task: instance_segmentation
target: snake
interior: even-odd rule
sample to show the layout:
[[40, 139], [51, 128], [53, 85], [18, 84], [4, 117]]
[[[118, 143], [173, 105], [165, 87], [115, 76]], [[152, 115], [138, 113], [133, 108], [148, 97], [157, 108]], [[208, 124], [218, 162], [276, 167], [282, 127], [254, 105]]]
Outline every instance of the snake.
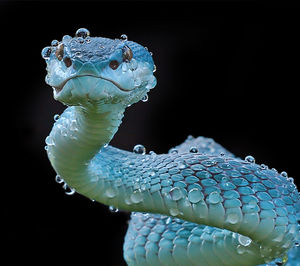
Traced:
[[255, 162], [254, 156], [247, 156], [244, 160], [237, 157], [210, 138], [189, 136], [184, 143], [172, 148], [166, 154], [147, 153], [144, 145], [136, 145], [132, 151], [121, 150], [109, 144], [121, 124], [126, 108], [141, 100], [146, 101], [150, 90], [156, 86], [155, 67], [152, 55], [146, 47], [129, 40], [126, 35], [113, 39], [102, 37], [92, 37], [87, 29], [81, 28], [76, 31], [75, 36], [65, 35], [61, 41], [55, 40], [42, 50], [42, 56], [46, 63], [46, 83], [52, 87], [54, 99], [67, 106], [61, 115], [56, 115], [53, 127], [46, 139], [46, 151], [51, 164], [57, 174], [56, 181], [63, 184], [67, 194], [79, 193], [90, 199], [120, 210], [132, 212], [123, 248], [124, 258], [128, 265], [178, 265], [182, 266], [191, 265], [207, 266], [222, 265], [300, 265], [299, 238], [299, 193], [293, 179], [284, 172], [279, 173], [276, 169]]

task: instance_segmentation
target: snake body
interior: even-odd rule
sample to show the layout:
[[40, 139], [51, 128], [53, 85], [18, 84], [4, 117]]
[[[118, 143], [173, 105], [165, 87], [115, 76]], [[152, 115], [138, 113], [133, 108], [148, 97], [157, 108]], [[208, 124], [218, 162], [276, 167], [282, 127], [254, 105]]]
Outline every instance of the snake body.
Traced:
[[42, 55], [47, 64], [46, 82], [53, 87], [54, 98], [69, 106], [56, 121], [46, 141], [46, 148], [49, 159], [59, 178], [71, 189], [91, 199], [119, 209], [133, 212], [125, 239], [124, 250], [124, 257], [128, 265], [256, 265], [266, 263], [286, 263], [286, 254], [290, 250], [288, 264], [296, 266], [299, 262], [297, 256], [298, 249], [295, 245], [299, 231], [297, 217], [299, 210], [299, 194], [292, 178], [288, 178], [285, 172], [280, 173], [263, 165], [255, 164], [254, 158], [248, 156], [245, 160], [239, 159], [211, 139], [200, 137], [196, 138], [190, 137], [182, 144], [170, 150], [168, 154], [147, 154], [141, 145], [133, 152], [124, 151], [108, 145], [119, 127], [126, 107], [144, 98], [157, 83], [153, 73], [155, 69], [152, 57], [146, 48], [125, 38], [114, 39], [91, 37], [87, 29], [79, 29], [74, 37], [66, 35], [60, 42], [54, 40], [51, 45], [43, 49]]

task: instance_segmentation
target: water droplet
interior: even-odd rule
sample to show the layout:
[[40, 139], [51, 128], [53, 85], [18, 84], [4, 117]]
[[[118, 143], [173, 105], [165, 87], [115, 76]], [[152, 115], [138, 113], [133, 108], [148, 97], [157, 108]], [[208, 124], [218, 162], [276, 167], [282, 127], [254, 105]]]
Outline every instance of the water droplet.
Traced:
[[146, 93], [145, 97], [144, 95], [142, 99], [143, 102], [147, 102], [148, 100], [148, 95]]
[[59, 114], [55, 114], [54, 117], [54, 121], [57, 121], [59, 119], [60, 115]]
[[172, 154], [177, 154], [178, 152], [178, 150], [174, 148], [170, 149], [169, 153]]
[[133, 151], [134, 153], [139, 154], [145, 155], [146, 153], [146, 149], [143, 145], [139, 144], [138, 144], [134, 146]]
[[51, 46], [58, 46], [59, 42], [58, 40], [53, 40], [52, 39]]
[[50, 146], [55, 144], [54, 143], [54, 142], [51, 136], [47, 136], [45, 140], [45, 143]]
[[245, 161], [251, 163], [255, 163], [255, 158], [252, 156], [249, 155], [245, 157]]
[[169, 215], [176, 216], [180, 214], [180, 211], [176, 208], [170, 208], [169, 213], [171, 214]]
[[193, 140], [194, 138], [192, 135], [188, 135], [187, 140]]
[[252, 240], [248, 237], [241, 235], [239, 235], [238, 238], [239, 243], [244, 246], [249, 246], [251, 244]]
[[183, 196], [183, 195], [180, 189], [176, 187], [174, 188], [172, 188], [169, 193], [170, 193], [170, 195], [172, 199], [172, 200], [176, 201], [181, 199]]
[[268, 169], [268, 166], [264, 164], [261, 164], [260, 167], [263, 171], [264, 170]]
[[126, 34], [122, 34], [120, 37], [121, 40], [123, 41], [127, 41], [128, 40], [128, 36]]
[[65, 181], [58, 175], [56, 175], [55, 180], [57, 183], [62, 183]]
[[216, 204], [220, 202], [221, 200], [221, 198], [218, 192], [214, 191], [210, 193], [208, 197], [208, 202], [212, 204]]
[[69, 35], [64, 35], [62, 39], [62, 41], [65, 45], [66, 44], [69, 42], [71, 42], [69, 41], [73, 38]]
[[52, 51], [52, 48], [50, 47], [47, 47], [43, 48], [43, 49], [41, 53], [43, 59], [49, 59]]
[[77, 30], [75, 34], [76, 37], [80, 37], [85, 38], [89, 36], [90, 36], [90, 34], [89, 30], [88, 30], [85, 28], [81, 28]]
[[119, 211], [119, 209], [114, 207], [115, 206], [109, 206], [109, 210], [114, 213], [120, 212]]
[[135, 203], [139, 203], [143, 200], [142, 193], [138, 191], [134, 191], [131, 195], [130, 197], [132, 202]]
[[72, 195], [76, 192], [75, 189], [72, 188], [67, 185], [67, 183], [64, 183], [63, 186], [64, 191], [65, 189], [65, 194], [68, 195]]
[[107, 144], [104, 144], [103, 148], [104, 146], [104, 148], [108, 147], [108, 143], [105, 143]]
[[294, 245], [295, 247], [299, 247], [300, 246], [300, 242], [299, 241], [295, 241]]
[[154, 157], [157, 155], [154, 151], [150, 151], [149, 154]]
[[190, 150], [191, 153], [197, 153], [198, 151], [199, 150], [195, 147], [191, 147]]
[[227, 216], [227, 217], [226, 221], [230, 223], [231, 224], [236, 224], [238, 222], [239, 218], [239, 216], [235, 213], [229, 213]]
[[192, 203], [197, 203], [201, 200], [203, 199], [203, 195], [199, 189], [195, 188], [194, 188], [190, 190], [188, 196], [189, 201]]
[[283, 171], [281, 172], [281, 176], [282, 176], [287, 178], [288, 176], [287, 172]]
[[178, 168], [181, 169], [181, 170], [186, 168], [187, 166], [185, 162], [179, 162], [178, 164]]
[[45, 146], [44, 148], [47, 152], [48, 150], [48, 146]]
[[237, 253], [240, 254], [244, 254], [246, 251], [245, 247], [242, 245], [238, 245], [237, 248]]
[[294, 178], [290, 177], [289, 176], [288, 180], [290, 183], [294, 183]]
[[112, 188], [108, 188], [105, 193], [105, 195], [109, 198], [114, 198], [116, 195], [116, 191]]
[[222, 151], [220, 154], [221, 157], [224, 157], [225, 155], [224, 151], [223, 153]]
[[153, 73], [156, 72], [157, 69], [156, 65], [153, 65]]

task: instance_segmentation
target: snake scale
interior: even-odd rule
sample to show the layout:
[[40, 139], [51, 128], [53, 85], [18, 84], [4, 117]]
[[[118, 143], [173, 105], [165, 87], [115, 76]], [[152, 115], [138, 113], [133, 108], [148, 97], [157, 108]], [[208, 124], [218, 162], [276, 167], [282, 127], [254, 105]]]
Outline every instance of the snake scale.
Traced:
[[87, 29], [82, 28], [76, 31], [75, 38], [65, 34], [61, 41], [55, 40], [41, 51], [47, 65], [46, 83], [53, 88], [54, 98], [68, 106], [62, 114], [57, 117], [51, 132], [46, 139], [46, 148], [49, 159], [57, 174], [57, 182], [63, 182], [68, 194], [77, 192], [91, 199], [116, 208], [132, 212], [124, 246], [124, 257], [128, 265], [257, 265], [261, 264], [274, 265], [299, 265], [298, 233], [299, 193], [292, 179], [284, 172], [280, 173], [263, 165], [256, 164], [253, 157], [248, 156], [243, 160], [236, 157], [211, 139], [200, 137], [196, 138], [190, 137], [182, 144], [170, 150], [168, 154], [146, 153], [143, 145], [137, 145], [132, 152], [121, 150], [108, 145], [121, 123], [125, 109], [132, 104], [147, 98], [147, 93], [156, 85], [155, 68], [151, 53], [144, 47], [127, 39], [125, 35], [118, 39], [91, 37]]

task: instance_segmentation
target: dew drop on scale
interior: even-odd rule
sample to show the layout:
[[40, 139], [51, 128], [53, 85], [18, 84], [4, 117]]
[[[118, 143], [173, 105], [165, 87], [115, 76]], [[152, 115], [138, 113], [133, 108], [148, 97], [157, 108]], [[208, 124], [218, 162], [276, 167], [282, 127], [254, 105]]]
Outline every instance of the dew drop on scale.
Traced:
[[58, 175], [56, 175], [55, 180], [57, 183], [62, 183], [65, 181]]
[[249, 155], [245, 157], [245, 161], [249, 163], [255, 163], [255, 158], [252, 156]]
[[72, 195], [76, 192], [75, 189], [72, 188], [67, 185], [67, 183], [64, 183], [63, 188], [65, 190], [65, 194], [68, 195]]
[[53, 118], [55, 122], [58, 121], [58, 120], [60, 116], [59, 114], [55, 114]]
[[119, 209], [114, 207], [115, 206], [109, 206], [109, 210], [114, 213], [120, 212], [119, 211]]
[[147, 102], [149, 97], [148, 97], [147, 93], [144, 97], [143, 95], [142, 101], [144, 102]]
[[122, 34], [120, 37], [121, 40], [123, 41], [127, 41], [128, 40], [128, 36], [126, 34]]
[[197, 153], [198, 151], [199, 150], [195, 147], [191, 147], [190, 150], [191, 153]]
[[143, 145], [139, 144], [138, 144], [134, 146], [133, 151], [134, 153], [139, 154], [145, 155], [146, 153], [146, 149]]

